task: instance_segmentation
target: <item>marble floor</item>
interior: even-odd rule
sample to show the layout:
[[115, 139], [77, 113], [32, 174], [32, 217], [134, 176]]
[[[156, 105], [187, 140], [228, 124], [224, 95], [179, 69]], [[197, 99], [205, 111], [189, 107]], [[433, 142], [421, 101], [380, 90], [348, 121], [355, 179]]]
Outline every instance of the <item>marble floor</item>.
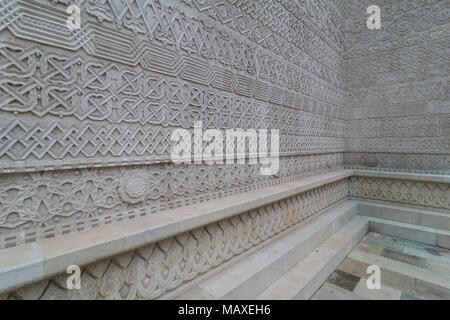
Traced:
[[[450, 299], [450, 250], [445, 249], [375, 233], [369, 231], [335, 271], [311, 298], [316, 300], [369, 299], [384, 300]], [[381, 289], [367, 289], [367, 277], [371, 276], [366, 272], [368, 266], [374, 264], [379, 265], [381, 272]]]

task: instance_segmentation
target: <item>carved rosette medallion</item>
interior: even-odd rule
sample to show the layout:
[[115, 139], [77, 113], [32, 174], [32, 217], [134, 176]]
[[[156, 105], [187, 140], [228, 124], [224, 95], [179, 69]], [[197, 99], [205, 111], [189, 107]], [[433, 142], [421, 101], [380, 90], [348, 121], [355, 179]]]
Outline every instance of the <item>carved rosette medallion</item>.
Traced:
[[148, 178], [146, 173], [142, 170], [137, 170], [128, 172], [123, 176], [121, 180], [119, 189], [122, 200], [132, 204], [140, 202], [144, 200], [147, 193], [148, 187]]

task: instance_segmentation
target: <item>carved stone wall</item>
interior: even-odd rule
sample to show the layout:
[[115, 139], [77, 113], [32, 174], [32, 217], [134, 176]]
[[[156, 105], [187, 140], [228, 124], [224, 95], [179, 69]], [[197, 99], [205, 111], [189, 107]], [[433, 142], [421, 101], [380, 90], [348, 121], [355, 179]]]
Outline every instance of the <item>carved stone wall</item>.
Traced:
[[[257, 0], [1, 0], [0, 5], [0, 250], [45, 238], [49, 238], [209, 200], [295, 180], [343, 167], [398, 171], [450, 172], [450, 116], [448, 51], [450, 18], [448, 0], [380, 0], [382, 30], [369, 30], [366, 26], [368, 0]], [[45, 280], [0, 296], [7, 299], [140, 299], [159, 298], [274, 236], [350, 195], [359, 198], [449, 209], [449, 187], [445, 184], [352, 177], [349, 182], [345, 179], [132, 251], [82, 267], [82, 291], [65, 290], [65, 275]], [[280, 129], [280, 170], [275, 176], [262, 176], [255, 165], [175, 165], [170, 161], [171, 135], [176, 128], [192, 129], [195, 121], [202, 121], [204, 128]], [[71, 30], [66, 25], [68, 4], [77, 4], [81, 9], [81, 30]]]
[[392, 179], [368, 177], [354, 176], [349, 179], [349, 196], [359, 199], [374, 200], [402, 204], [410, 206], [417, 206], [421, 208], [434, 209], [450, 210], [450, 185], [446, 183], [423, 181], [416, 181], [397, 179]]
[[[419, 171], [448, 174], [450, 170], [450, 122], [449, 65], [448, 61], [450, 36], [450, 5], [448, 1], [433, 0], [377, 1], [345, 1], [343, 12], [346, 19], [345, 46], [346, 70], [345, 83], [349, 93], [346, 129], [346, 147], [345, 162], [349, 167], [364, 168], [372, 168], [396, 171]], [[367, 14], [365, 14], [367, 7], [375, 3], [381, 8], [381, 30], [369, 30], [366, 25]]]
[[[79, 0], [4, 0], [0, 5], [0, 249], [46, 237], [50, 237], [216, 197], [221, 197], [315, 174], [343, 166], [345, 105], [343, 27], [333, 1], [299, 3], [288, 1], [251, 1]], [[280, 170], [276, 176], [266, 177], [260, 175], [257, 167], [245, 165], [209, 166], [205, 165], [173, 166], [170, 162], [171, 134], [175, 128], [192, 128], [195, 121], [202, 121], [204, 128], [280, 129]], [[77, 4], [81, 10], [81, 29], [72, 31], [66, 26], [68, 4]]]

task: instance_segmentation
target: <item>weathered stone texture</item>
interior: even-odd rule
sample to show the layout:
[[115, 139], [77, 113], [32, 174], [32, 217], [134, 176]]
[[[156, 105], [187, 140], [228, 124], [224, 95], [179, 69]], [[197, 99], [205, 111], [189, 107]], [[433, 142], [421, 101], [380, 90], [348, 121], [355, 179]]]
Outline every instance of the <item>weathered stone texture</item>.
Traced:
[[345, 163], [351, 167], [444, 173], [450, 173], [450, 142], [449, 119], [450, 115], [449, 72], [449, 6], [448, 1], [410, 1], [378, 1], [381, 11], [381, 30], [369, 30], [366, 26], [365, 10], [374, 1], [347, 1], [344, 13], [346, 20], [345, 44], [346, 72], [345, 82], [348, 93], [346, 130], [346, 150]]
[[[0, 250], [45, 238], [50, 238], [173, 208], [267, 187], [345, 167], [409, 172], [450, 173], [449, 31], [450, 21], [448, 0], [380, 0], [382, 30], [369, 30], [366, 25], [368, 1], [329, 0], [305, 1], [281, 0], [122, 0], [2, 0], [0, 4]], [[346, 180], [324, 186], [200, 228], [82, 268], [83, 291], [65, 290], [63, 275], [0, 296], [4, 298], [44, 299], [48, 298], [131, 299], [158, 298], [316, 213], [347, 197], [349, 189]], [[280, 169], [276, 176], [262, 176], [255, 165], [173, 165], [169, 159], [172, 147], [171, 134], [177, 128], [193, 129], [194, 121], [202, 121], [204, 128], [280, 129]], [[350, 181], [350, 192], [353, 197], [415, 205], [429, 204], [435, 208], [449, 210], [448, 183], [425, 183], [354, 177]], [[68, 3], [81, 7], [81, 29], [72, 31], [66, 25]]]
[[[211, 2], [191, 1], [101, 1], [81, 0], [73, 2], [81, 8], [81, 29], [72, 31], [66, 26], [68, 1], [55, 0], [23, 1], [7, 0], [0, 3], [0, 64], [1, 68], [0, 101], [0, 195], [2, 207], [0, 214], [0, 248], [129, 218], [128, 210], [149, 206], [160, 212], [176, 203], [189, 204], [196, 198], [206, 199], [224, 196], [316, 174], [343, 166], [345, 101], [342, 19], [331, 1], [323, 1], [307, 5], [281, 1]], [[220, 166], [194, 165], [174, 167], [170, 162], [171, 134], [175, 128], [192, 128], [195, 121], [202, 121], [204, 128], [280, 129], [280, 170], [277, 176], [265, 177], [260, 175], [256, 166], [230, 165]]]

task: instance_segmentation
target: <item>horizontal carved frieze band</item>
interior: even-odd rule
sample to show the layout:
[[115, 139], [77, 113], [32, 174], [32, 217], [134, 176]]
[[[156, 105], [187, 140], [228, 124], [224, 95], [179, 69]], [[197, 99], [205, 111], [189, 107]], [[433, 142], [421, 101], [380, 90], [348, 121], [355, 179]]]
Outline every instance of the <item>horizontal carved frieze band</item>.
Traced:
[[[440, 37], [437, 39], [430, 39], [423, 42], [414, 47], [401, 47], [394, 50], [385, 51], [370, 57], [364, 56], [346, 61], [347, 76], [345, 80], [348, 88], [356, 89], [365, 87], [394, 86], [411, 82], [423, 81], [435, 78], [445, 77], [449, 74], [448, 55], [448, 44], [450, 41], [450, 34], [445, 37]], [[399, 61], [393, 65], [392, 61]]]
[[[231, 42], [229, 46], [220, 45], [221, 41], [217, 41], [213, 35], [213, 43], [207, 43], [200, 48], [209, 52], [205, 57], [196, 57], [188, 50], [181, 51], [172, 48], [170, 40], [163, 37], [157, 41], [142, 37], [137, 34], [129, 34], [115, 28], [111, 28], [92, 21], [88, 21], [82, 25], [81, 30], [72, 32], [65, 26], [65, 12], [54, 8], [41, 5], [37, 5], [35, 1], [24, 2], [19, 1], [13, 5], [19, 7], [13, 10], [16, 17], [3, 26], [0, 25], [0, 30], [6, 28], [18, 38], [31, 40], [56, 47], [72, 50], [84, 49], [89, 55], [119, 62], [126, 65], [135, 66], [139, 64], [143, 69], [150, 70], [167, 75], [178, 76], [186, 80], [209, 85], [246, 96], [252, 96], [264, 100], [270, 100], [281, 104], [296, 92], [300, 92], [320, 100], [340, 106], [344, 105], [345, 94], [344, 90], [338, 90], [332, 85], [314, 76], [299, 72], [293, 72], [292, 67], [287, 66], [280, 69], [280, 62], [276, 63], [277, 68], [273, 72], [279, 74], [277, 79], [272, 79], [278, 82], [280, 88], [274, 87], [267, 81], [267, 77], [272, 71], [264, 69], [268, 65], [262, 61], [255, 64], [254, 49], [237, 48], [230, 56], [230, 60], [226, 64], [233, 66], [237, 64], [242, 64], [238, 69], [249, 75], [242, 75], [221, 66], [212, 65], [207, 61], [216, 53], [220, 53], [215, 60], [223, 62], [224, 56], [237, 45]], [[171, 28], [170, 24], [162, 26], [158, 22], [155, 27], [158, 35], [172, 35], [171, 31], [157, 29], [160, 28]], [[56, 28], [62, 36], [52, 37]], [[185, 18], [175, 16], [175, 21], [182, 22]], [[204, 36], [201, 32], [200, 41], [204, 42]], [[264, 68], [256, 71], [255, 66]], [[161, 17], [155, 19], [154, 21], [161, 21]], [[253, 79], [256, 74], [260, 80]], [[36, 30], [32, 34], [27, 30]], [[183, 34], [180, 38], [185, 39]]]
[[367, 15], [359, 13], [364, 13], [369, 5], [373, 5], [373, 1], [367, 0], [358, 0], [354, 1], [347, 1], [348, 10], [346, 18], [346, 23], [347, 27], [345, 31], [345, 58], [350, 59], [379, 54], [385, 51], [392, 51], [399, 48], [413, 47], [425, 42], [430, 39], [449, 36], [449, 31], [448, 24], [450, 20], [448, 13], [449, 7], [448, 1], [442, 0], [437, 0], [429, 1], [425, 0], [411, 1], [384, 1], [379, 4], [383, 17], [382, 28], [382, 32], [376, 33], [366, 27]]
[[[185, 1], [189, 5], [197, 9], [199, 13], [203, 13], [213, 21], [219, 20], [224, 25], [229, 27], [242, 36], [295, 64], [341, 88], [344, 84], [343, 58], [342, 54], [343, 38], [341, 31], [340, 20], [333, 9], [331, 1], [311, 2], [307, 5], [290, 1], [275, 1], [269, 0], [251, 1], [232, 1]], [[323, 28], [323, 21], [319, 14], [323, 14], [330, 18], [327, 22], [333, 24], [334, 28]], [[331, 40], [326, 33], [331, 31], [335, 39]]]
[[409, 172], [413, 173], [418, 172], [436, 174], [450, 175], [450, 155], [447, 151], [440, 154], [425, 152], [420, 153], [406, 152], [369, 152], [366, 150], [363, 152], [344, 152], [344, 160], [346, 167], [354, 169], [367, 169], [381, 171], [394, 171]]
[[[142, 161], [146, 161], [150, 158], [157, 162], [168, 161], [173, 147], [177, 142], [172, 140], [172, 134], [175, 128], [147, 125], [109, 124], [85, 123], [66, 123], [58, 121], [28, 121], [13, 120], [5, 122], [0, 120], [2, 129], [0, 129], [0, 154], [3, 169], [8, 169], [15, 166], [22, 167], [34, 165], [39, 169], [42, 165], [53, 165], [57, 166], [74, 164], [93, 165], [99, 161], [113, 161], [122, 162], [130, 157], [136, 158], [143, 156]], [[312, 136], [316, 130], [312, 129], [310, 134], [280, 135], [280, 153], [323, 152], [339, 152], [345, 149], [344, 137]], [[317, 130], [323, 130], [323, 124], [318, 124]], [[193, 130], [188, 132], [193, 136]], [[208, 144], [204, 142], [203, 149]], [[246, 141], [240, 141], [241, 145]], [[23, 163], [17, 163], [20, 159]]]
[[366, 199], [392, 202], [397, 203], [417, 206], [422, 207], [450, 210], [450, 183], [438, 183], [415, 181], [385, 178], [363, 177], [356, 176], [350, 178], [349, 192], [352, 197]]
[[[73, 55], [66, 52], [45, 51], [38, 46], [29, 44], [22, 46], [8, 42], [0, 42], [0, 60], [2, 64], [0, 71], [3, 77], [0, 82], [0, 109], [19, 113], [30, 112], [40, 117], [48, 114], [63, 117], [74, 116], [78, 119], [106, 120], [113, 123], [125, 122], [134, 123], [153, 123], [165, 115], [164, 123], [187, 126], [192, 117], [201, 116], [203, 112], [213, 113], [221, 111], [217, 104], [234, 102], [238, 107], [244, 104], [252, 104], [252, 115], [264, 115], [264, 110], [257, 110], [268, 104], [255, 96], [256, 100], [233, 94], [209, 87], [149, 72], [138, 67], [124, 67], [119, 64], [95, 59], [87, 59], [81, 54]], [[273, 91], [277, 98], [270, 103], [287, 105], [284, 110], [296, 111], [300, 110], [343, 119], [344, 114], [342, 109], [299, 94], [292, 94], [287, 100], [279, 101], [281, 91]], [[270, 90], [264, 86], [259, 88], [267, 94]], [[194, 112], [192, 116], [186, 115], [188, 111]], [[207, 110], [198, 109], [207, 106]], [[217, 128], [222, 126], [216, 122]]]
[[342, 167], [343, 163], [343, 154], [331, 154], [280, 157], [279, 170], [276, 176], [262, 176], [257, 165], [186, 165], [176, 166], [169, 164], [55, 171], [14, 174], [4, 174], [0, 176], [0, 248], [17, 245], [21, 243], [77, 231], [120, 220], [132, 218], [215, 198], [220, 198], [246, 191], [260, 189], [271, 185], [294, 180]]

